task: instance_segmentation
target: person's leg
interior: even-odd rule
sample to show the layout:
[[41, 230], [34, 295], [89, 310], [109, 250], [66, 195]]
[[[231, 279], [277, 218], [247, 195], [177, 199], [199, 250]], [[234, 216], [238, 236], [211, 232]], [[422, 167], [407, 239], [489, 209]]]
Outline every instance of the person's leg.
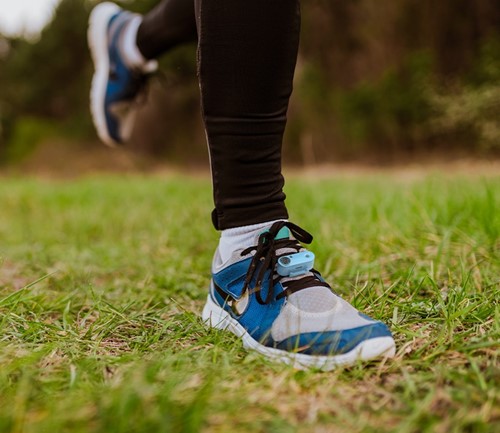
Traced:
[[[196, 15], [199, 38], [198, 61], [203, 114], [210, 152], [213, 177], [215, 209], [213, 219], [215, 227], [222, 230], [221, 241], [214, 256], [210, 291], [203, 313], [203, 321], [216, 328], [227, 329], [241, 337], [246, 345], [273, 359], [294, 363], [300, 367], [332, 368], [337, 365], [394, 353], [394, 342], [390, 332], [384, 324], [362, 315], [334, 292], [313, 267], [315, 254], [304, 249], [299, 242], [310, 243], [312, 238], [307, 232], [286, 220], [287, 215], [281, 170], [281, 147], [296, 58], [299, 33], [299, 0], [196, 0]], [[141, 25], [137, 18], [107, 2], [96, 7], [91, 17], [90, 42], [97, 54], [102, 50], [101, 75], [104, 69], [105, 88], [113, 97], [103, 99], [111, 116], [115, 107], [123, 106], [137, 89], [134, 80], [142, 78], [141, 60], [148, 64], [149, 55], [160, 52], [166, 45], [159, 44], [152, 52], [139, 51], [130, 32], [121, 33], [125, 29], [137, 30]], [[127, 44], [131, 50], [124, 56], [122, 52]]]
[[299, 242], [310, 243], [313, 239], [306, 231], [288, 221], [281, 169], [281, 148], [298, 49], [300, 21], [298, 0], [196, 0], [199, 38], [198, 57], [203, 119], [205, 123], [211, 159], [215, 207], [213, 218], [215, 227], [222, 230], [221, 240], [214, 256], [210, 291], [202, 318], [212, 327], [229, 330], [242, 338], [245, 345], [271, 358], [292, 363], [299, 367], [316, 367], [328, 370], [338, 365], [394, 353], [394, 341], [386, 325], [364, 316], [334, 293], [318, 272], [313, 269], [314, 254], [304, 249]]
[[209, 145], [213, 180], [215, 208], [212, 218], [217, 229], [225, 229], [287, 218], [281, 170], [281, 150], [289, 99], [291, 92], [298, 47], [300, 26], [299, 0], [196, 0], [199, 31], [199, 74], [202, 102], [202, 110]]
[[163, 0], [153, 9], [145, 15], [143, 17], [137, 33], [137, 45], [143, 56], [147, 59], [155, 59], [176, 46], [188, 42], [197, 41], [197, 32], [195, 14], [194, 0]]

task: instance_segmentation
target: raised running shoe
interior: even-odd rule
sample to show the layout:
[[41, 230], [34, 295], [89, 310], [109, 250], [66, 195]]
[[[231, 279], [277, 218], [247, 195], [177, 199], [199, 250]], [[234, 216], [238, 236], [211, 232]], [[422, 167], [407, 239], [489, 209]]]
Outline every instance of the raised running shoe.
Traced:
[[138, 100], [151, 73], [157, 69], [157, 62], [153, 60], [149, 61], [141, 68], [132, 68], [127, 65], [120, 51], [120, 45], [123, 32], [126, 27], [136, 15], [119, 8], [116, 4], [105, 2], [96, 6], [90, 15], [88, 31], [88, 42], [95, 68], [95, 72], [92, 81], [90, 98], [93, 121], [100, 139], [105, 143], [111, 146], [121, 145], [127, 141], [131, 135], [138, 107]]

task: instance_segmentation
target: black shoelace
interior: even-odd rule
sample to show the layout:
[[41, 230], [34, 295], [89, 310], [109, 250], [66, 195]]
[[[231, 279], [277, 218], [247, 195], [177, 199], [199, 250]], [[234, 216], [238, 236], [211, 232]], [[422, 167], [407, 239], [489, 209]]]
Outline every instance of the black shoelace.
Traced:
[[143, 73], [136, 70], [133, 74], [133, 80], [129, 84], [126, 94], [133, 96], [133, 103], [138, 106], [144, 106], [148, 101], [149, 88], [151, 81], [152, 77], [155, 76], [155, 73]]
[[[273, 287], [283, 277], [275, 272], [276, 265], [280, 257], [289, 253], [278, 255], [276, 250], [285, 249], [292, 249], [298, 252], [303, 248], [299, 242], [307, 244], [311, 243], [313, 239], [312, 235], [298, 226], [290, 222], [284, 221], [280, 221], [273, 224], [269, 230], [260, 235], [257, 246], [250, 247], [241, 252], [241, 256], [246, 255], [255, 250], [255, 253], [249, 267], [244, 284], [243, 293], [250, 290], [256, 294], [257, 301], [262, 305], [268, 304], [273, 301]], [[319, 273], [312, 268], [312, 274], [299, 279], [288, 281], [283, 284], [286, 289], [276, 297], [277, 300], [301, 290], [316, 286], [322, 286], [330, 288], [328, 284], [323, 282], [318, 278]], [[276, 239], [276, 236], [283, 227], [287, 227], [296, 239]], [[261, 295], [262, 285], [267, 272], [268, 273], [269, 289], [266, 297], [264, 300]], [[250, 289], [250, 285], [254, 277], [256, 281], [254, 288]]]

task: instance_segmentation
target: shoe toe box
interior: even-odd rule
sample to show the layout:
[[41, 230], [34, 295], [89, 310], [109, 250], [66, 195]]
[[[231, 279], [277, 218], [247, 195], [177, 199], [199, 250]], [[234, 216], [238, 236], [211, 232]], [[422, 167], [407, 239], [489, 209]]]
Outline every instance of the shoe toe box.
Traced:
[[293, 336], [275, 344], [276, 348], [289, 352], [300, 353], [310, 355], [323, 355], [325, 356], [343, 354], [347, 353], [353, 350], [362, 343], [368, 340], [383, 337], [388, 337], [392, 338], [392, 334], [387, 326], [380, 322], [375, 322], [371, 324], [351, 329], [333, 331], [305, 333]]

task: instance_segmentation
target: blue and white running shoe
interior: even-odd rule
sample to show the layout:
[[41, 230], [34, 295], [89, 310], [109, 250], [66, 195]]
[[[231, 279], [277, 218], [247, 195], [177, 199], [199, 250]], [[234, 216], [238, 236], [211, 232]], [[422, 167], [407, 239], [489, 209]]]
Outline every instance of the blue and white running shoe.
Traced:
[[217, 250], [214, 259], [210, 291], [202, 316], [204, 321], [212, 327], [229, 331], [242, 338], [244, 346], [257, 351], [270, 359], [284, 362], [300, 369], [315, 368], [327, 371], [339, 365], [349, 365], [361, 360], [395, 356], [395, 343], [387, 326], [362, 314], [335, 293], [314, 268], [314, 254], [303, 248], [299, 242], [310, 243], [313, 237], [298, 226], [286, 221], [278, 221], [255, 239], [255, 246], [234, 252], [229, 261], [222, 264]]
[[119, 47], [124, 29], [137, 15], [123, 10], [113, 3], [105, 2], [96, 6], [90, 15], [88, 31], [88, 42], [95, 68], [90, 95], [92, 116], [98, 135], [103, 142], [111, 146], [122, 144], [130, 138], [138, 107], [137, 100], [143, 90], [149, 75], [157, 69], [157, 62], [153, 60], [148, 62], [141, 68], [131, 68], [127, 66], [120, 52]]

